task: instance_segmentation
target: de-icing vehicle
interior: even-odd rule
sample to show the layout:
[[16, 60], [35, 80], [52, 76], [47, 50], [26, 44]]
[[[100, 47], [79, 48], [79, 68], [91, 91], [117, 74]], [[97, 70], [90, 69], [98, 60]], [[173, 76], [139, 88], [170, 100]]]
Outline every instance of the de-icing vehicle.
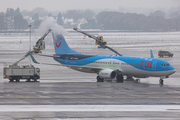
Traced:
[[[24, 65], [22, 66], [18, 65], [19, 62], [23, 60], [29, 56], [29, 53], [27, 53], [24, 57], [19, 60], [11, 65], [10, 65], [6, 67], [4, 67], [3, 71], [3, 75], [4, 79], [9, 79], [11, 83], [12, 82], [15, 82], [13, 81], [19, 82], [21, 78], [22, 79], [26, 79], [29, 83], [31, 79], [35, 81], [36, 82], [39, 78], [40, 80], [40, 68], [37, 68], [32, 65]], [[51, 30], [49, 29], [36, 43], [36, 44], [33, 49], [34, 50], [29, 52], [34, 53], [40, 53], [42, 52], [40, 51], [45, 49], [45, 42], [43, 41], [44, 39], [48, 34]]]

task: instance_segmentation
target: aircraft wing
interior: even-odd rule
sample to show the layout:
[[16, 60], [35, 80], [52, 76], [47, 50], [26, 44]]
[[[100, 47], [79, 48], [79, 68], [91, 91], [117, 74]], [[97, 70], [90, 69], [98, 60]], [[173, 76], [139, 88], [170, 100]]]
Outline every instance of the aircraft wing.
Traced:
[[37, 55], [48, 57], [60, 58], [60, 56], [50, 55], [38, 54]]
[[[91, 71], [98, 72], [104, 68], [98, 67], [84, 66], [78, 66], [72, 65], [58, 64], [42, 63], [38, 62], [37, 62], [31, 53], [30, 51], [29, 54], [33, 62], [37, 64], [51, 65], [61, 66], [65, 66], [73, 69], [79, 70], [84, 69], [90, 69]], [[41, 55], [41, 56], [52, 57], [57, 57], [55, 56], [45, 55]]]
[[[49, 65], [53, 65], [64, 66], [60, 64], [53, 64], [45, 63], [41, 63], [37, 62], [33, 56], [32, 56], [31, 52], [28, 52], [33, 62], [37, 64], [42, 64]], [[53, 57], [53, 56], [46, 55], [42, 55], [42, 56]]]

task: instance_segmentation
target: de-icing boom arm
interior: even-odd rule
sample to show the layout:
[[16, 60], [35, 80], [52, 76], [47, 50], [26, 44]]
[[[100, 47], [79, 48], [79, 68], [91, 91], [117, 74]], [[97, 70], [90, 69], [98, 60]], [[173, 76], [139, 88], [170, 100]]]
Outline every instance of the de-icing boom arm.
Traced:
[[91, 35], [77, 28], [74, 28], [72, 29], [83, 34], [97, 41], [98, 41], [98, 45], [100, 45], [100, 47], [105, 49], [106, 48], [110, 50], [120, 56], [122, 56], [122, 55], [112, 48], [108, 46], [106, 46], [107, 43], [102, 41], [102, 39], [100, 39], [100, 38], [93, 35]]
[[48, 29], [48, 30], [36, 43], [36, 44], [33, 49], [35, 52], [36, 53], [38, 53], [41, 49], [42, 51], [43, 47], [44, 47], [46, 46], [42, 44], [45, 44], [43, 40], [44, 40], [44, 38], [48, 35], [51, 30], [52, 29]]
[[[37, 53], [41, 50], [42, 46], [41, 48], [42, 45], [42, 42], [45, 42], [43, 41], [46, 36], [48, 35], [51, 30], [50, 28], [36, 43], [36, 44], [33, 49], [34, 50], [29, 52], [33, 53]], [[23, 60], [29, 56], [29, 54], [28, 52], [25, 56], [16, 62], [11, 65], [16, 66], [17, 66], [18, 63]]]

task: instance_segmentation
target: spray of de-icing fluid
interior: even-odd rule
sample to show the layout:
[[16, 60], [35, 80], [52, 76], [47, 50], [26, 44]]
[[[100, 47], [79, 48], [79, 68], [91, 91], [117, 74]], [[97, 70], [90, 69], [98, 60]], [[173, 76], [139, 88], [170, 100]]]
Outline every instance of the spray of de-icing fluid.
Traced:
[[[62, 34], [63, 36], [68, 35], [69, 35], [67, 31], [61, 26], [57, 24], [55, 19], [52, 17], [48, 17], [44, 19], [41, 23], [38, 29], [37, 31], [36, 29], [36, 33], [40, 36], [42, 36], [46, 31], [47, 33], [48, 28], [49, 30], [50, 28], [55, 35], [58, 34]], [[45, 40], [46, 44], [46, 48], [52, 48], [52, 47], [53, 43], [52, 45], [53, 40], [52, 38], [52, 34], [49, 34], [46, 38]]]
[[41, 35], [45, 33], [48, 29], [51, 29], [54, 34], [58, 34], [67, 35], [68, 33], [62, 26], [58, 25], [53, 17], [47, 17], [40, 25], [40, 26], [37, 32], [41, 34]]

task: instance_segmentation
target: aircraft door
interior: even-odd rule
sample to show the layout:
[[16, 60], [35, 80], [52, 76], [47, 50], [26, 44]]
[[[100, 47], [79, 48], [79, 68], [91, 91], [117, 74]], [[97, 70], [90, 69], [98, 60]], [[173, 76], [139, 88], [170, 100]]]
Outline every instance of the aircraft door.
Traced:
[[66, 57], [65, 59], [65, 63], [68, 63], [68, 59], [70, 58]]
[[152, 70], [156, 70], [156, 67], [157, 61], [154, 61], [152, 64]]

